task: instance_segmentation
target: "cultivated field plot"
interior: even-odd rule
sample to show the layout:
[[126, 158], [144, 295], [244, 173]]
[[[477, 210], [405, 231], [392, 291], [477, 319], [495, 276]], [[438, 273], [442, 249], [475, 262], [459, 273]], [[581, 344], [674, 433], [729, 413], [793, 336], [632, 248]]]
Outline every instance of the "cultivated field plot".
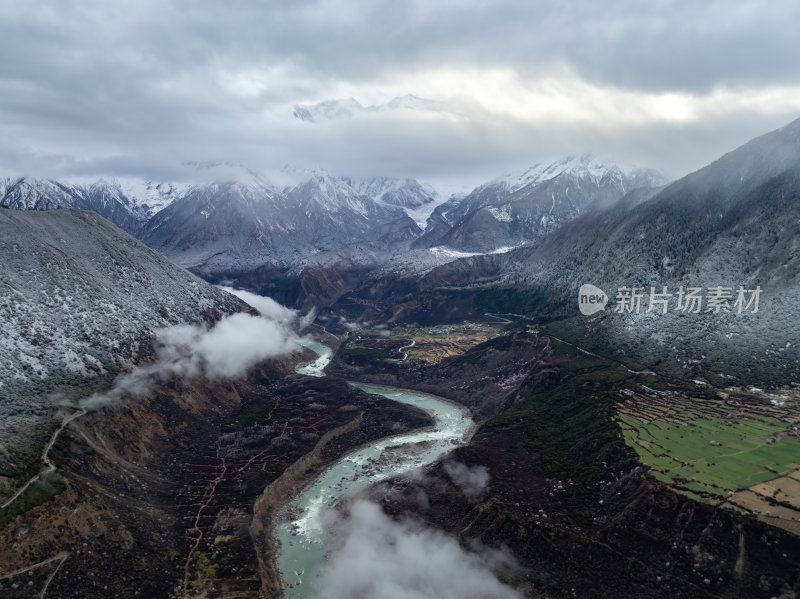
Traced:
[[636, 449], [642, 461], [652, 467], [654, 476], [698, 498], [715, 501], [723, 501], [754, 512], [776, 524], [785, 521], [787, 528], [800, 527], [800, 458], [798, 431], [800, 424], [800, 395], [797, 390], [784, 390], [776, 394], [729, 389], [717, 399], [698, 399], [679, 392], [662, 392], [646, 387], [624, 390], [626, 398], [618, 407], [618, 420], [629, 445]]
[[348, 341], [344, 351], [346, 356], [364, 356], [373, 359], [399, 360], [418, 359], [425, 360], [431, 363], [437, 363], [446, 357], [461, 354], [475, 346], [499, 335], [502, 330], [502, 325], [467, 322], [458, 324], [416, 328], [402, 327], [390, 329], [364, 329], [354, 333]]

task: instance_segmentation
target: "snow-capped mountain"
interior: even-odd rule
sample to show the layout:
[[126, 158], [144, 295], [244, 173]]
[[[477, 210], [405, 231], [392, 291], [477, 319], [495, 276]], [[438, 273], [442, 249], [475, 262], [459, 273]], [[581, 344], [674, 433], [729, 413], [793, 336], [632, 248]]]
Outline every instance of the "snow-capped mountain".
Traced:
[[377, 177], [373, 177], [351, 181], [352, 187], [359, 193], [373, 199], [374, 201], [410, 209], [416, 209], [436, 201], [438, 195], [435, 189], [414, 179], [405, 178]]
[[247, 182], [231, 181], [196, 187], [149, 220], [141, 236], [145, 243], [162, 252], [179, 264], [211, 278], [222, 278], [247, 272], [267, 265], [285, 269], [318, 252], [327, 251], [352, 244], [388, 238], [401, 242], [409, 242], [422, 232], [402, 208], [378, 202], [354, 188], [349, 180], [318, 172], [306, 181], [281, 189], [257, 179]]
[[521, 172], [509, 173], [497, 178], [493, 183], [504, 184], [511, 193], [530, 186], [561, 177], [568, 176], [578, 179], [590, 179], [599, 181], [610, 178], [618, 181], [624, 194], [631, 189], [650, 185], [654, 178], [664, 180], [658, 173], [650, 169], [645, 169], [602, 161], [588, 153], [581, 156], [572, 156], [550, 163], [538, 163]]
[[572, 157], [551, 163], [538, 164], [519, 173], [505, 175], [478, 187], [465, 197], [452, 199], [437, 207], [429, 218], [424, 236], [415, 243], [415, 247], [429, 247], [443, 245], [457, 250], [473, 252], [488, 252], [504, 247], [520, 245], [538, 238], [589, 210], [605, 207], [617, 201], [635, 188], [656, 188], [666, 183], [665, 179], [655, 171], [621, 166], [602, 162], [588, 155]]
[[[529, 258], [521, 262], [535, 278], [557, 277], [560, 285], [601, 270], [613, 284], [627, 280], [643, 284], [656, 284], [661, 278], [700, 277], [712, 282], [728, 280], [737, 284], [764, 282], [774, 286], [785, 283], [797, 284], [797, 231], [800, 218], [800, 123], [799, 119], [789, 125], [755, 139], [699, 170], [669, 185], [646, 202], [613, 206], [600, 212], [596, 218], [584, 218], [567, 225], [531, 249]], [[573, 265], [567, 270], [558, 269], [561, 260]], [[583, 254], [587, 259], [576, 259]]]
[[[584, 212], [613, 203], [633, 188], [661, 183], [663, 179], [651, 172], [606, 165], [587, 156], [541, 165], [488, 182], [462, 197], [454, 197], [443, 203], [434, 188], [411, 178], [374, 177], [354, 178], [333, 176], [319, 169], [302, 171], [287, 169], [279, 175], [281, 186], [270, 182], [257, 172], [235, 163], [199, 163], [187, 165], [192, 183], [149, 182], [132, 179], [104, 179], [86, 182], [65, 182], [21, 179], [4, 181], [0, 186], [0, 205], [21, 209], [81, 208], [99, 213], [182, 266], [213, 281], [238, 280], [260, 269], [263, 273], [251, 287], [260, 290], [267, 277], [296, 276], [298, 267], [327, 268], [361, 272], [387, 264], [391, 268], [418, 262], [415, 273], [466, 253], [492, 253], [526, 243], [554, 230]], [[439, 245], [456, 252], [428, 254], [427, 249]], [[407, 253], [411, 246], [424, 252]], [[428, 220], [424, 236], [420, 224]]]
[[234, 180], [247, 185], [262, 185], [262, 179], [258, 173], [238, 163], [224, 162], [191, 162], [181, 165], [185, 181], [160, 181], [130, 177], [102, 177], [98, 179], [68, 179], [59, 181], [24, 177], [0, 179], [0, 206], [16, 209], [43, 210], [73, 208], [97, 212], [130, 234], [139, 236], [146, 222], [154, 215], [195, 188], [221, 181]]
[[[618, 354], [644, 368], [654, 364], [681, 377], [690, 372], [725, 385], [729, 378], [752, 384], [755, 380], [771, 384], [799, 380], [800, 288], [800, 119], [789, 125], [748, 142], [709, 165], [653, 193], [642, 189], [631, 192], [622, 201], [572, 220], [529, 245], [504, 254], [472, 256], [442, 266], [427, 275], [428, 288], [469, 286], [488, 280], [482, 292], [509, 312], [555, 315], [576, 320], [573, 331], [590, 348], [618, 348]], [[577, 290], [587, 282], [608, 293], [610, 307], [587, 320], [578, 312]], [[613, 304], [620, 287], [638, 288], [642, 295], [641, 310], [616, 314]], [[692, 288], [699, 290], [701, 301], [696, 312], [680, 306], [679, 293]], [[669, 302], [667, 312], [648, 311], [650, 292], [663, 293]], [[739, 287], [748, 291], [742, 299], [753, 301], [753, 290], [760, 289], [758, 309], [735, 306]], [[729, 296], [718, 312], [706, 302], [716, 288]]]
[[0, 342], [0, 398], [0, 437], [5, 443], [22, 430], [32, 435], [39, 434], [38, 426], [45, 422], [59, 394], [69, 397], [87, 392], [92, 386], [107, 387], [120, 371], [149, 356], [152, 333], [156, 328], [177, 324], [209, 322], [247, 307], [239, 300], [182, 269], [94, 213], [74, 210], [28, 211], [0, 208], [0, 321], [4, 327]]
[[353, 98], [336, 100], [328, 100], [312, 105], [295, 105], [293, 113], [294, 117], [300, 120], [314, 123], [352, 117], [356, 114], [364, 111], [365, 109], [360, 103]]
[[97, 212], [182, 265], [211, 277], [244, 272], [267, 265], [288, 268], [315, 254], [355, 244], [382, 240], [382, 248], [395, 243], [406, 244], [421, 234], [420, 222], [424, 223], [439, 198], [432, 187], [408, 178], [375, 177], [359, 179], [332, 176], [320, 169], [299, 171], [286, 168], [279, 178], [284, 184], [275, 185], [252, 169], [233, 163], [192, 163], [187, 165], [191, 183], [160, 182], [123, 178], [103, 178], [92, 181], [56, 181], [19, 178], [0, 181], [0, 205], [16, 209], [46, 210], [64, 208], [75, 208]]
[[185, 186], [169, 183], [160, 183], [130, 179], [103, 178], [93, 181], [57, 181], [42, 179], [17, 178], [0, 181], [0, 206], [16, 209], [45, 210], [72, 208], [97, 212], [127, 232], [136, 235], [142, 226], [153, 214], [162, 209], [185, 191]]
[[50, 180], [39, 180], [27, 179], [23, 177], [0, 180], [0, 202], [5, 207], [14, 209], [45, 210], [68, 207], [85, 200], [78, 192], [76, 187]]
[[189, 183], [169, 182], [159, 182], [147, 180], [130, 178], [113, 179], [113, 183], [125, 197], [129, 198], [134, 204], [142, 208], [143, 212], [150, 216], [158, 212], [183, 195], [193, 186]]
[[353, 98], [327, 100], [311, 105], [295, 105], [293, 113], [294, 117], [302, 121], [314, 123], [357, 117], [362, 115], [369, 114], [409, 111], [421, 113], [429, 113], [452, 112], [451, 107], [446, 103], [409, 94], [404, 96], [396, 97], [384, 104], [364, 106]]

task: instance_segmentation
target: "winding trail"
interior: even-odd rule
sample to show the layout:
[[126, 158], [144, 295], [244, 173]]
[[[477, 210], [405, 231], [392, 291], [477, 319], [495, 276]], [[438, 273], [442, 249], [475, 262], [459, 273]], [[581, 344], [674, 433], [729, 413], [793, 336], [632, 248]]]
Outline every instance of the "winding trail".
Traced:
[[49, 585], [62, 565], [70, 555], [67, 551], [62, 551], [51, 557], [26, 567], [22, 568], [0, 575], [0, 580], [15, 577], [49, 564], [55, 561], [59, 562], [48, 577], [43, 586], [39, 594], [39, 599], [44, 599]]
[[59, 559], [64, 560], [70, 553], [63, 551], [51, 557], [26, 567], [22, 568], [0, 575], [0, 580], [14, 577], [48, 564]]
[[44, 599], [48, 588], [50, 584], [54, 578], [56, 574], [69, 556], [69, 552], [62, 552], [51, 558], [51, 560], [55, 559], [60, 558], [60, 562], [58, 564], [53, 570], [43, 586], [38, 599]]
[[408, 359], [408, 354], [405, 350], [415, 346], [416, 344], [415, 340], [412, 340], [410, 344], [400, 347], [397, 351], [404, 354], [402, 361], [404, 361]]
[[[1, 510], [9, 506], [17, 499], [34, 483], [43, 476], [57, 469], [49, 457], [49, 453], [61, 433], [68, 424], [87, 413], [86, 410], [80, 409], [64, 419], [59, 427], [54, 433], [42, 453], [40, 458], [46, 466], [25, 483], [16, 493], [0, 506]], [[48, 577], [43, 586], [39, 595], [39, 599], [44, 599], [48, 588], [59, 569], [68, 558], [70, 554], [65, 550], [47, 559], [14, 571], [0, 575], [0, 580], [20, 575], [48, 564], [55, 561], [60, 561]]]
[[49, 458], [49, 453], [57, 440], [59, 435], [70, 422], [86, 414], [86, 410], [80, 409], [64, 419], [61, 425], [53, 434], [49, 442], [44, 449], [40, 458], [45, 463], [45, 468], [41, 470], [24, 484], [15, 494], [0, 506], [0, 509], [4, 509], [10, 505], [18, 498], [35, 482], [41, 477], [56, 470], [56, 467]]
[[544, 333], [541, 334], [552, 339], [565, 344], [587, 355], [619, 364], [625, 368], [629, 374], [659, 376], [654, 371], [645, 369], [637, 371], [631, 369], [624, 363], [618, 360], [597, 354], [565, 340], [550, 334]]
[[[620, 364], [631, 374], [658, 376], [654, 371], [648, 369], [636, 371], [631, 369], [624, 363], [618, 360], [597, 354], [565, 340], [548, 333], [540, 332], [541, 335], [563, 343], [587, 355], [588, 355]], [[487, 312], [483, 315], [489, 316], [498, 320], [500, 324], [512, 324], [511, 320], [504, 318], [497, 314]], [[534, 321], [534, 319], [523, 315], [511, 313], [505, 313], [505, 315], [521, 318], [530, 321]]]
[[[510, 324], [514, 321], [509, 320], [508, 318], [504, 318], [500, 315], [492, 312], [484, 312], [484, 316], [490, 316], [499, 320], [501, 324]], [[512, 312], [502, 312], [506, 316], [513, 316], [516, 318], [521, 318], [525, 320], [534, 320], [530, 316], [526, 316], [523, 314], [515, 314]]]

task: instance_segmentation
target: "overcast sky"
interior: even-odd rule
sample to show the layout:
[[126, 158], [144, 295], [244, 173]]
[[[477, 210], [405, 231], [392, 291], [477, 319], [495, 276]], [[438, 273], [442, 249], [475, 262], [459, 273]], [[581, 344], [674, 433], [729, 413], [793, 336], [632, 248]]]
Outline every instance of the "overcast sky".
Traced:
[[[800, 117], [800, 3], [792, 1], [533, 1], [402, 0], [242, 1], [21, 1], [0, 0], [0, 176], [141, 176], [158, 179], [185, 177], [181, 164], [190, 161], [234, 161], [268, 172], [285, 166], [321, 167], [340, 175], [406, 175], [429, 180], [478, 181], [539, 161], [588, 152], [625, 163], [656, 167], [673, 178], [700, 167], [751, 138]], [[293, 117], [293, 106], [351, 97], [365, 106], [379, 106], [409, 94], [437, 102], [435, 111], [403, 108], [359, 112], [350, 117], [308, 123]]]

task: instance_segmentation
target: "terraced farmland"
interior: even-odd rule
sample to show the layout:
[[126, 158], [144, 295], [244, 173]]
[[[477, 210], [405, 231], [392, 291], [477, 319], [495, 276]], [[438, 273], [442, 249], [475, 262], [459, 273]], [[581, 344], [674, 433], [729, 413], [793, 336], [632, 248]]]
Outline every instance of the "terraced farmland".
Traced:
[[344, 352], [346, 356], [354, 357], [365, 356], [374, 359], [390, 359], [401, 360], [412, 359], [425, 360], [430, 363], [437, 363], [445, 357], [461, 354], [473, 347], [497, 336], [502, 329], [502, 325], [468, 322], [457, 324], [432, 327], [400, 327], [392, 329], [363, 329], [351, 335]]
[[771, 395], [758, 390], [729, 389], [716, 399], [699, 399], [680, 392], [658, 392], [652, 389], [642, 387], [623, 391], [626, 398], [618, 407], [618, 421], [629, 445], [636, 449], [642, 461], [651, 467], [654, 476], [696, 497], [752, 511], [778, 525], [783, 521], [787, 528], [800, 526], [800, 484], [797, 480], [800, 467], [800, 439], [797, 434], [800, 423], [800, 393], [796, 390], [785, 390]]

